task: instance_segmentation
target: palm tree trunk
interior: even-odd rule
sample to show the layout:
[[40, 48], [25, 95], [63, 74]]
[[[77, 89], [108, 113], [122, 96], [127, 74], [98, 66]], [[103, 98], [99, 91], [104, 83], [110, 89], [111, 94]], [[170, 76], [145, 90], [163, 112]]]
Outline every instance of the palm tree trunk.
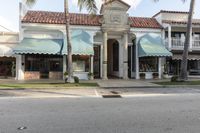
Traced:
[[179, 77], [181, 81], [186, 81], [188, 78], [187, 68], [188, 66], [188, 51], [190, 42], [192, 42], [189, 40], [193, 38], [191, 38], [192, 30], [192, 22], [194, 10], [195, 2], [195, 0], [191, 0], [190, 7], [189, 15], [188, 18], [187, 29], [186, 34], [186, 38], [184, 46], [183, 56], [182, 57], [181, 70], [180, 75]]
[[64, 6], [65, 16], [66, 28], [67, 44], [67, 49], [68, 65], [68, 78], [67, 82], [72, 83], [74, 82], [73, 76], [73, 72], [72, 59], [72, 49], [71, 42], [70, 27], [70, 20], [69, 9], [68, 0], [64, 0]]

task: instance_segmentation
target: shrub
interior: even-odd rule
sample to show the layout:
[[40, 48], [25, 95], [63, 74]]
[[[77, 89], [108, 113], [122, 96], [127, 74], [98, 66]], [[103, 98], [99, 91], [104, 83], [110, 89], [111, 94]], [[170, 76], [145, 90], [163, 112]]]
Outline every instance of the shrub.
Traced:
[[90, 72], [88, 73], [88, 77], [94, 76], [94, 74]]
[[153, 73], [154, 78], [155, 77], [158, 77], [160, 75], [157, 73]]
[[140, 73], [140, 77], [145, 77], [145, 73]]
[[64, 72], [64, 76], [68, 76], [68, 72]]
[[165, 71], [162, 73], [165, 75], [169, 74]]
[[178, 75], [174, 76], [171, 78], [171, 82], [177, 82], [178, 80], [178, 76], [176, 76]]
[[74, 82], [77, 83], [79, 83], [79, 78], [75, 76], [74, 78]]
[[140, 73], [140, 77], [141, 79], [145, 79], [145, 73]]

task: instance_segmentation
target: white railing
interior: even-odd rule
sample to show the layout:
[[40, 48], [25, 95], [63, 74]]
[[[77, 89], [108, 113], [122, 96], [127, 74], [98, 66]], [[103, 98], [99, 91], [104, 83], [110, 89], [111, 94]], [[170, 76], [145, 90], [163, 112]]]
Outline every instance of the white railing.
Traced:
[[200, 48], [200, 40], [193, 40], [193, 43], [192, 48]]
[[[171, 48], [169, 46], [169, 42], [168, 44], [169, 40], [167, 39], [165, 40], [165, 44], [167, 48], [171, 49], [183, 49], [184, 45], [184, 41], [186, 41], [180, 38], [171, 38]], [[194, 49], [200, 49], [200, 40], [192, 40], [192, 47], [188, 46], [191, 48]]]
[[184, 41], [178, 38], [171, 38], [172, 43], [170, 44], [172, 44], [172, 48], [183, 48], [184, 46]]

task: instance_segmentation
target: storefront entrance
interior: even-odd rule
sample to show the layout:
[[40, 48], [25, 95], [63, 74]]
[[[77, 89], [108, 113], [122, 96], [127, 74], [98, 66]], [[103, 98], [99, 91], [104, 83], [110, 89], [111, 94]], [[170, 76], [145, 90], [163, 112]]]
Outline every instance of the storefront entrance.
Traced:
[[93, 65], [95, 65], [93, 67], [94, 71], [93, 69], [94, 73], [94, 78], [98, 78], [97, 79], [101, 77], [100, 75], [101, 71], [100, 73], [101, 58], [100, 60], [101, 56], [101, 49], [100, 45], [95, 45], [94, 48], [94, 61]]
[[108, 74], [108, 78], [119, 78], [119, 44], [117, 40], [113, 39], [109, 39], [108, 42], [108, 47], [107, 45], [108, 51], [107, 50], [108, 54], [107, 52], [108, 59], [108, 65], [107, 70]]

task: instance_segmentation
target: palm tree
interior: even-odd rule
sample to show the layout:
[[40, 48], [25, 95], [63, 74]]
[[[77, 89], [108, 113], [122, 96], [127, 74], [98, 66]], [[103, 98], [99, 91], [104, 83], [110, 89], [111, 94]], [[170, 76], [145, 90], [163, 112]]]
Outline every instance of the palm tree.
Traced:
[[[188, 53], [189, 47], [191, 36], [190, 36], [192, 33], [192, 22], [194, 10], [195, 2], [195, 0], [191, 0], [190, 5], [189, 13], [188, 15], [188, 19], [187, 28], [185, 41], [184, 46], [183, 54], [182, 56], [181, 69], [179, 77], [180, 82], [181, 81], [186, 81], [188, 78], [187, 70], [188, 64]], [[184, 2], [187, 0], [181, 0]], [[158, 0], [153, 0], [156, 1], [160, 1]]]
[[[67, 47], [68, 67], [68, 78], [67, 82], [72, 83], [74, 82], [73, 75], [72, 57], [72, 47], [71, 42], [70, 25], [70, 18], [69, 7], [68, 0], [64, 0], [64, 7], [65, 19], [66, 29]], [[97, 12], [97, 8], [95, 0], [78, 0], [78, 3], [80, 10], [84, 7], [86, 7], [87, 10], [91, 13], [95, 13]], [[30, 6], [34, 5], [35, 4], [37, 0], [25, 0], [26, 4]]]
[[188, 78], [187, 70], [188, 64], [188, 53], [189, 45], [191, 41], [190, 42], [191, 36], [190, 36], [192, 33], [192, 22], [194, 10], [195, 2], [195, 0], [191, 0], [190, 4], [190, 8], [189, 13], [187, 26], [186, 37], [184, 45], [184, 49], [182, 58], [181, 67], [181, 71], [179, 77], [181, 82], [182, 81], [186, 81]]

